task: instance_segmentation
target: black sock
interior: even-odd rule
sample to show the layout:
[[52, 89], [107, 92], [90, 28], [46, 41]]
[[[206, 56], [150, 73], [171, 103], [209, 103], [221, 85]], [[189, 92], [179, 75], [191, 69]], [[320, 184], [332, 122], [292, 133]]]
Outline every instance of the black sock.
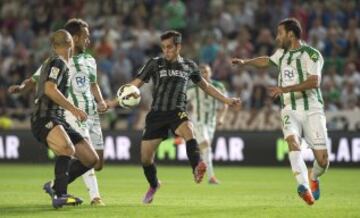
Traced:
[[145, 174], [147, 180], [152, 188], [156, 188], [158, 186], [158, 182], [157, 175], [156, 166], [153, 164], [146, 166], [143, 165], [144, 174]]
[[69, 165], [71, 158], [72, 157], [60, 155], [56, 158], [55, 167], [55, 179], [53, 188], [55, 191], [57, 196], [61, 196], [62, 195], [67, 194], [68, 176], [69, 169]]
[[197, 139], [191, 139], [187, 141], [186, 142], [186, 148], [187, 156], [190, 162], [192, 169], [195, 170], [195, 168], [198, 164], [200, 160], [200, 153], [197, 141], [195, 140]]
[[69, 177], [68, 184], [69, 184], [75, 180], [78, 177], [82, 175], [86, 172], [91, 169], [85, 166], [77, 159], [73, 159], [70, 164], [69, 171]]

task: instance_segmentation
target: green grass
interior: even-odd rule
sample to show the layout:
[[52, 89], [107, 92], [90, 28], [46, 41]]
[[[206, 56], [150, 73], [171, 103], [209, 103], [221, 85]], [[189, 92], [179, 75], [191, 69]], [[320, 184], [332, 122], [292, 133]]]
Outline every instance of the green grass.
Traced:
[[309, 208], [296, 194], [296, 184], [289, 168], [256, 168], [234, 167], [217, 167], [216, 172], [222, 183], [217, 186], [209, 185], [205, 182], [199, 185], [193, 183], [189, 167], [178, 167], [158, 166], [158, 175], [162, 182], [162, 186], [151, 205], [144, 205], [140, 202], [147, 187], [141, 167], [135, 166], [106, 166], [104, 170], [97, 174], [101, 192], [107, 207], [89, 207], [89, 198], [81, 178], [69, 187], [69, 193], [82, 197], [85, 201], [83, 205], [76, 207], [67, 207], [55, 210], [51, 207], [49, 198], [41, 189], [43, 183], [51, 178], [53, 170], [52, 165], [14, 165], [0, 164], [1, 175], [0, 180], [0, 217], [84, 217], [88, 218], [95, 217], [139, 217], [143, 218], [154, 217], [204, 217], [208, 218], [215, 217], [252, 217], [360, 217], [360, 174], [358, 169], [331, 169], [322, 179], [321, 187], [322, 191], [321, 199]]

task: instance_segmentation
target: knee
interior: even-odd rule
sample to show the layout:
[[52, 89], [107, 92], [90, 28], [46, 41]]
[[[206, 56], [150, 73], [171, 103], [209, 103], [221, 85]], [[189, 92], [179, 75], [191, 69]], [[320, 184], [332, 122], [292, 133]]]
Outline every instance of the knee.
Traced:
[[288, 136], [290, 137], [286, 138], [287, 144], [288, 142], [289, 151], [299, 151], [300, 149], [300, 143], [296, 138], [295, 136]]
[[329, 165], [329, 162], [327, 157], [325, 158], [324, 158], [318, 161], [318, 165], [322, 168], [323, 168], [327, 169]]
[[70, 144], [64, 148], [62, 153], [64, 154], [62, 155], [70, 156], [74, 156], [75, 154], [75, 149], [73, 145], [71, 144]]
[[101, 171], [103, 168], [103, 164], [100, 159], [95, 165], [94, 168], [96, 171]]
[[145, 157], [141, 157], [141, 161], [142, 165], [147, 166], [152, 164], [153, 162], [152, 158]]

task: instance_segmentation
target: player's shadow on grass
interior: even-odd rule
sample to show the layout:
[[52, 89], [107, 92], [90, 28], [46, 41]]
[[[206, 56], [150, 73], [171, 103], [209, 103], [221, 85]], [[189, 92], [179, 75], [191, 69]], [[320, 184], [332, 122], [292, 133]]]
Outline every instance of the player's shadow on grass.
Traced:
[[67, 211], [75, 209], [79, 206], [67, 206], [62, 208], [56, 209], [54, 209], [51, 205], [37, 204], [28, 204], [26, 205], [22, 204], [20, 205], [1, 205], [0, 208], [0, 217], [7, 216], [21, 215], [21, 217], [26, 216], [24, 215], [29, 215], [34, 216], [32, 217], [39, 216], [39, 217], [44, 213], [48, 213], [52, 211]]

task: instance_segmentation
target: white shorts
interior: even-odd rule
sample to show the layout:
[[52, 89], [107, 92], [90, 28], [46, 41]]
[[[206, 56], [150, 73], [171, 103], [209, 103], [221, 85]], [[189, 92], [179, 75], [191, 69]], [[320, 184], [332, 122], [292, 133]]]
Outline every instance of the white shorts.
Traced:
[[310, 111], [281, 110], [282, 123], [284, 138], [286, 139], [288, 136], [293, 135], [297, 136], [300, 140], [302, 137], [303, 132], [305, 140], [311, 149], [318, 150], [327, 149], [327, 137], [326, 118], [324, 113], [322, 110]]
[[71, 126], [72, 127], [85, 138], [89, 139], [91, 143], [91, 144], [95, 150], [103, 150], [104, 148], [103, 136], [102, 135], [100, 120], [99, 115], [88, 115], [88, 119], [86, 121], [82, 122], [77, 120], [69, 111], [65, 111], [65, 119]]
[[212, 142], [214, 135], [215, 129], [216, 128], [208, 125], [195, 123], [194, 124], [194, 129], [195, 137], [199, 144], [200, 144], [206, 141], [210, 143]]

